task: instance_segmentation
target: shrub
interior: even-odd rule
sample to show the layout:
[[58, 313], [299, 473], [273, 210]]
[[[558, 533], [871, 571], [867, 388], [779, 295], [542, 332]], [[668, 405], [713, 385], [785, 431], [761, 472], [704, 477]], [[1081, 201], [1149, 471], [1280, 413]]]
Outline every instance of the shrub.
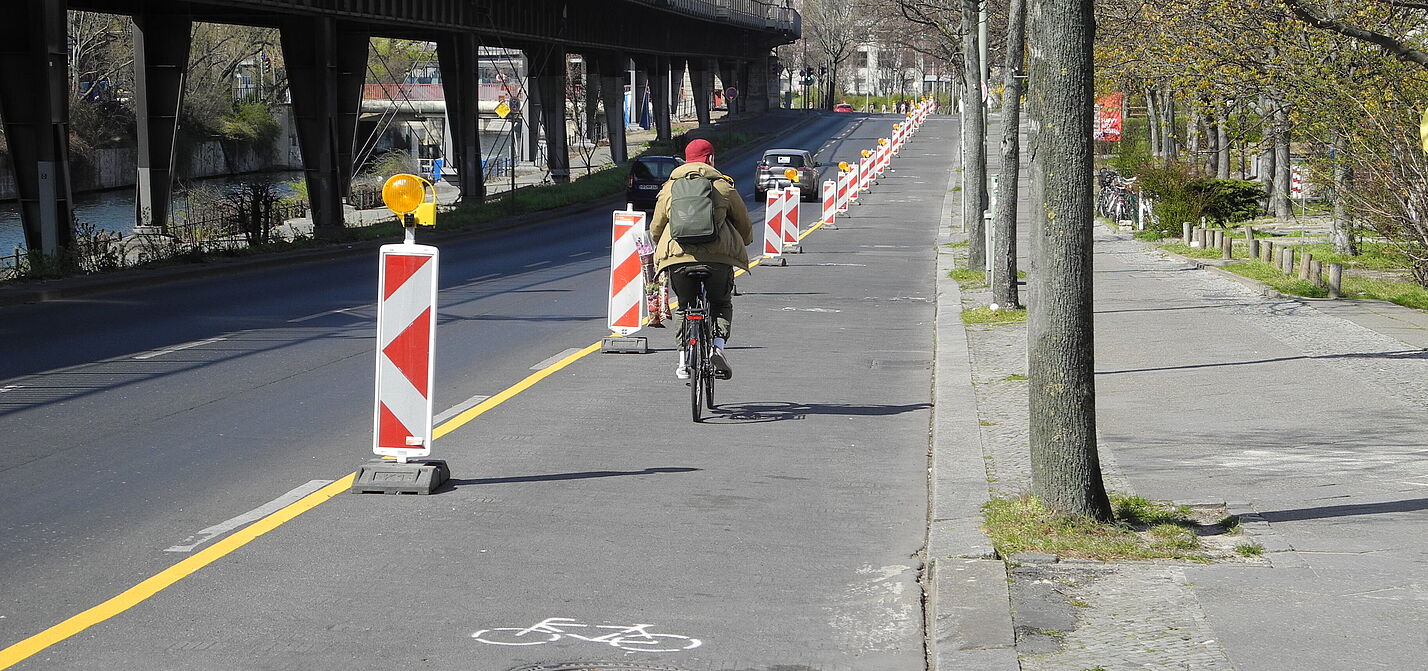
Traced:
[[1259, 202], [1266, 196], [1262, 187], [1258, 182], [1245, 180], [1225, 179], [1202, 179], [1188, 183], [1186, 191], [1197, 198], [1203, 205], [1203, 215], [1217, 223], [1222, 224], [1247, 221], [1256, 217], [1260, 212]]

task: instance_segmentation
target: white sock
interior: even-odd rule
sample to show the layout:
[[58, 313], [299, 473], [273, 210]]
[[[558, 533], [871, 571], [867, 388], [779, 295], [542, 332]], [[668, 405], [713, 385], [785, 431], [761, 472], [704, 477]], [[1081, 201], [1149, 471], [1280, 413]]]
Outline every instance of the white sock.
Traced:
[[679, 357], [679, 362], [678, 366], [681, 368], [687, 367], [687, 360], [686, 362], [687, 351], [681, 348], [678, 353]]
[[725, 349], [725, 339], [721, 337], [715, 337], [713, 340], [713, 344], [714, 348], [721, 350]]

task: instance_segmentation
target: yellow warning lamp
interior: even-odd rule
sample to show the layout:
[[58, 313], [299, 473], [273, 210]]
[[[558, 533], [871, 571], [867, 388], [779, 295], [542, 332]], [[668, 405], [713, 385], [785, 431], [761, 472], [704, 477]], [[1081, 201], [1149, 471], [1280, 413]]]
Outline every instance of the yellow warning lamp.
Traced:
[[845, 173], [850, 171], [851, 167], [846, 161], [838, 163], [838, 166], [840, 171]]
[[861, 150], [860, 155], [861, 153], [861, 157], [865, 159], [870, 157], [872, 153], [868, 150]]
[[[384, 204], [395, 213], [404, 219], [406, 215], [415, 213], [416, 225], [434, 226], [436, 217], [436, 197], [433, 185], [419, 176], [408, 174], [397, 174], [389, 178], [383, 185], [382, 196]], [[427, 189], [431, 190], [431, 202], [426, 201]]]
[[895, 132], [901, 129], [901, 125], [899, 124], [894, 124], [893, 123], [892, 128]]
[[881, 146], [887, 146], [889, 141], [885, 138], [879, 138], [877, 143]]
[[787, 168], [784, 172], [784, 176], [792, 182], [796, 183], [799, 182], [799, 174], [797, 170], [793, 168]]

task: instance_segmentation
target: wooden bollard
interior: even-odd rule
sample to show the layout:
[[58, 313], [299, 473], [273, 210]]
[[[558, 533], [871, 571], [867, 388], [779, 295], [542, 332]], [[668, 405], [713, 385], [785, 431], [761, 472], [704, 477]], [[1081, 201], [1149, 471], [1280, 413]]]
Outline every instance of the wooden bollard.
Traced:
[[1342, 265], [1338, 263], [1331, 263], [1329, 266], [1329, 278], [1328, 293], [1330, 298], [1339, 299], [1342, 295], [1341, 291], [1342, 279]]
[[1221, 235], [1221, 258], [1224, 260], [1229, 260], [1233, 258], [1233, 238], [1228, 235]]
[[1307, 251], [1303, 253], [1299, 266], [1299, 279], [1307, 281], [1310, 277], [1311, 266], [1313, 262], [1312, 253]]
[[1204, 248], [1204, 229], [1196, 227], [1193, 232], [1191, 246], [1195, 248]]
[[1322, 262], [1316, 259], [1309, 262], [1309, 280], [1317, 287], [1325, 286], [1322, 275]]
[[1256, 239], [1250, 238], [1248, 241], [1248, 246], [1249, 248], [1248, 255], [1251, 260], [1255, 260], [1259, 258], [1260, 254], [1260, 241]]
[[1248, 241], [1255, 240], [1254, 232], [1255, 233], [1253, 228], [1249, 226], [1244, 227], [1245, 235], [1245, 239]]
[[1211, 242], [1210, 247], [1216, 249], [1221, 248], [1224, 235], [1223, 231], [1219, 230], [1210, 231]]
[[1272, 262], [1274, 251], [1274, 243], [1270, 240], [1263, 240], [1260, 244], [1261, 261], [1266, 264], [1271, 264]]
[[1182, 222], [1182, 241], [1187, 246], [1191, 246], [1192, 234], [1192, 226], [1190, 222]]
[[1283, 252], [1283, 247], [1274, 246], [1270, 243], [1265, 243], [1271, 245], [1270, 264], [1277, 269], [1282, 267], [1282, 261], [1281, 257]]
[[1285, 247], [1281, 255], [1281, 271], [1288, 275], [1293, 275], [1295, 251], [1293, 247]]

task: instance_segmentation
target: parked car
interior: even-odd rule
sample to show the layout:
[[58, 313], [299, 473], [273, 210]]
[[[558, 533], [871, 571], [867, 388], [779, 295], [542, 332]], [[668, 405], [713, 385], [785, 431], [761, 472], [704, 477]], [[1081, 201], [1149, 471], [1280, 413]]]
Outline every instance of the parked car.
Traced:
[[836, 104], [833, 110], [836, 113], [850, 113], [855, 112], [851, 104], [844, 103]]
[[820, 198], [818, 191], [819, 165], [809, 151], [798, 149], [770, 149], [765, 151], [764, 156], [756, 166], [755, 187], [757, 194], [762, 198], [769, 188], [786, 188], [793, 183], [786, 175], [786, 170], [792, 169], [797, 171], [802, 200], [814, 201]]
[[633, 204], [635, 209], [652, 213], [661, 187], [675, 168], [684, 163], [683, 159], [672, 156], [643, 156], [632, 160], [627, 180], [626, 202]]

